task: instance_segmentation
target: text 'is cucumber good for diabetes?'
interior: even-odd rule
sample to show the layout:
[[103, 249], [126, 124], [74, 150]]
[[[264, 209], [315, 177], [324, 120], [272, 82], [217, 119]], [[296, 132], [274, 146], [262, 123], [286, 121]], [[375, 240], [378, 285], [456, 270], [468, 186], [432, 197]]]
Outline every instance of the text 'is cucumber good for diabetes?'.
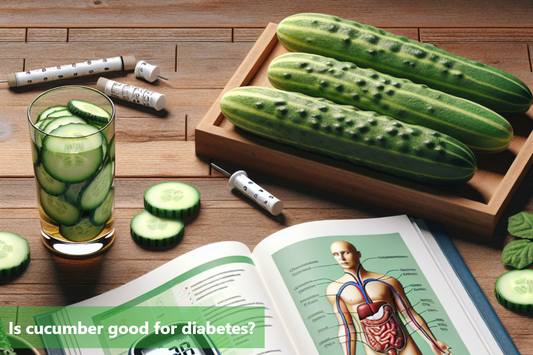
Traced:
[[221, 109], [226, 118], [238, 127], [251, 133], [302, 149], [358, 164], [403, 177], [432, 184], [457, 184], [465, 182], [472, 178], [476, 170], [476, 158], [469, 148], [454, 138], [425, 127], [408, 124], [374, 112], [362, 111], [347, 105], [339, 105], [324, 99], [275, 89], [258, 87], [240, 87], [227, 92], [221, 99]]
[[0, 231], [0, 277], [16, 277], [23, 273], [30, 261], [30, 251], [29, 244], [27, 240], [14, 233]]
[[33, 148], [36, 179], [40, 188], [39, 195], [40, 206], [50, 226], [43, 229], [48, 233], [74, 242], [83, 242], [93, 239], [103, 232], [112, 215], [114, 196], [113, 180], [114, 174], [114, 137], [108, 137], [101, 128], [106, 126], [111, 118], [111, 114], [97, 105], [80, 100], [71, 100], [66, 106], [56, 105], [43, 110], [34, 125], [40, 130], [35, 130], [35, 144]]
[[200, 206], [200, 192], [194, 187], [187, 184], [175, 181], [168, 181], [153, 185], [144, 192], [144, 202], [145, 210], [133, 217], [131, 221], [130, 230], [132, 238], [140, 245], [154, 247], [167, 246], [172, 245], [180, 241], [183, 236], [185, 224], [183, 219], [198, 213]]
[[395, 35], [374, 27], [324, 14], [303, 13], [290, 16], [281, 21], [277, 30], [278, 39], [289, 51], [313, 53], [353, 63], [361, 67], [374, 69], [382, 73], [408, 79], [416, 83], [423, 84], [446, 93], [473, 101], [500, 113], [522, 113], [527, 111], [532, 103], [532, 92], [521, 80], [499, 69], [449, 53], [430, 44], [420, 42], [404, 37]]
[[374, 111], [408, 123], [424, 126], [449, 135], [464, 143], [476, 153], [495, 153], [506, 149], [513, 139], [513, 130], [508, 121], [495, 112], [477, 103], [432, 89], [424, 85], [414, 83], [409, 80], [380, 73], [374, 70], [361, 68], [351, 62], [341, 62], [334, 59], [307, 53], [288, 53], [274, 59], [268, 69], [268, 78], [274, 87], [284, 90], [297, 92], [316, 97], [322, 97], [340, 104], [352, 105], [367, 111]]

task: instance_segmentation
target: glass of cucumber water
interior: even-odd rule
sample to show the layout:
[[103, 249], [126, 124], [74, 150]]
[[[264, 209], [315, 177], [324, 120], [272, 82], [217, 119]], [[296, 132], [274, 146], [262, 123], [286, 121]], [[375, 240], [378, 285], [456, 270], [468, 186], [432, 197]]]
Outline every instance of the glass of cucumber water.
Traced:
[[60, 255], [75, 258], [93, 257], [111, 246], [115, 239], [114, 226], [115, 129], [114, 121], [115, 109], [112, 100], [103, 93], [90, 87], [78, 86], [63, 86], [51, 89], [41, 94], [30, 103], [27, 113], [29, 122], [34, 171], [36, 180], [38, 205], [40, 216], [43, 241], [47, 248]]

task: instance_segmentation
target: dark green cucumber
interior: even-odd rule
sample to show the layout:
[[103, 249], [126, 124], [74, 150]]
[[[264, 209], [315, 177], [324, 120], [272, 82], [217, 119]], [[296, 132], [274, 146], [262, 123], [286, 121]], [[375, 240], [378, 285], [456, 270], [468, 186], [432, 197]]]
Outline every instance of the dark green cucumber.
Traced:
[[278, 38], [288, 50], [318, 54], [353, 63], [366, 68], [372, 68], [380, 72], [410, 80], [450, 94], [468, 99], [499, 112], [522, 113], [528, 110], [532, 102], [532, 92], [522, 81], [503, 71], [484, 64], [471, 61], [459, 56], [451, 54], [432, 45], [392, 34], [370, 26], [328, 15], [303, 13], [287, 17], [279, 25], [277, 31]]
[[474, 152], [487, 153], [495, 153], [506, 149], [513, 139], [513, 129], [507, 120], [493, 111], [479, 104], [429, 88], [425, 85], [416, 84], [406, 79], [401, 79], [369, 69], [360, 68], [349, 62], [341, 62], [331, 58], [305, 53], [288, 53], [273, 60], [268, 69], [268, 77], [273, 86], [282, 90], [293, 91], [316, 97], [323, 97], [340, 104], [352, 105], [367, 111], [374, 111], [408, 123], [424, 126], [449, 135], [459, 140], [471, 148]]
[[310, 97], [302, 94], [287, 92], [276, 89], [257, 87], [239, 87], [228, 92], [221, 98], [221, 109], [224, 114], [233, 124], [249, 132], [306, 150], [326, 155], [419, 181], [438, 184], [455, 184], [468, 181], [476, 172], [476, 159], [470, 149], [454, 138], [424, 127], [407, 124], [374, 112], [362, 111], [347, 105], [339, 105], [327, 100]]

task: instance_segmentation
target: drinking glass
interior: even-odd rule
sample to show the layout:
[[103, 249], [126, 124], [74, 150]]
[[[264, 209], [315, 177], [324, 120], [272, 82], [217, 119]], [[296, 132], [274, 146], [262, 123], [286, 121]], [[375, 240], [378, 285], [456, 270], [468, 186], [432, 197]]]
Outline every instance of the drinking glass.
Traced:
[[[90, 87], [78, 86], [62, 86], [45, 91], [32, 101], [27, 112], [29, 123], [34, 171], [36, 180], [38, 208], [40, 216], [42, 240], [47, 248], [57, 254], [68, 257], [77, 258], [92, 257], [108, 249], [113, 243], [115, 238], [114, 219], [115, 141], [115, 108], [110, 98], [103, 93]], [[95, 104], [109, 116], [106, 120], [97, 109], [95, 116], [91, 104]], [[72, 103], [82, 103], [82, 109]]]

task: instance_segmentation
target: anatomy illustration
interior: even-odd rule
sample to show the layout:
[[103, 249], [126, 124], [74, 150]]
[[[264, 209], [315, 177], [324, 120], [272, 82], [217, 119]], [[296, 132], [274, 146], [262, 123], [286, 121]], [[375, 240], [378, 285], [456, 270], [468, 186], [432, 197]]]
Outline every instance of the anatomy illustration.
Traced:
[[446, 344], [437, 340], [430, 330], [423, 318], [414, 310], [404, 292], [403, 287], [399, 281], [391, 276], [369, 271], [363, 267], [360, 260], [362, 254], [352, 244], [345, 241], [336, 241], [331, 244], [330, 249], [333, 257], [343, 269], [345, 274], [340, 278], [329, 284], [326, 289], [326, 295], [331, 305], [339, 323], [338, 337], [342, 346], [344, 355], [355, 355], [357, 341], [363, 342], [366, 355], [384, 354], [389, 355], [417, 355], [422, 353], [417, 345], [408, 332], [406, 325], [419, 334], [429, 345], [434, 355], [451, 354], [450, 347]]

